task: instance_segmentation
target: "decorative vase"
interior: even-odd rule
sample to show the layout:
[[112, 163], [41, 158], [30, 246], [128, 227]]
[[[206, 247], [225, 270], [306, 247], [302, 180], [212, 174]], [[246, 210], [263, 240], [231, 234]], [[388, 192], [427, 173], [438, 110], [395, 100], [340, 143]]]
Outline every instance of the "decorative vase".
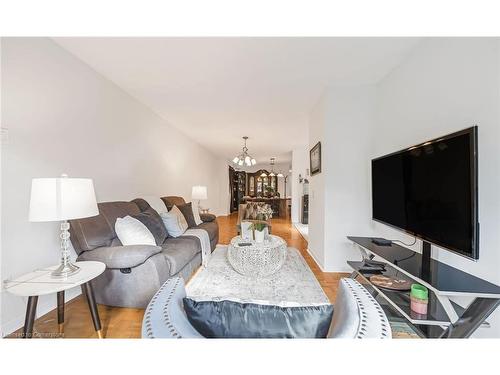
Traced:
[[265, 230], [259, 231], [260, 230], [256, 230], [254, 231], [255, 239], [256, 243], [263, 243], [265, 238]]

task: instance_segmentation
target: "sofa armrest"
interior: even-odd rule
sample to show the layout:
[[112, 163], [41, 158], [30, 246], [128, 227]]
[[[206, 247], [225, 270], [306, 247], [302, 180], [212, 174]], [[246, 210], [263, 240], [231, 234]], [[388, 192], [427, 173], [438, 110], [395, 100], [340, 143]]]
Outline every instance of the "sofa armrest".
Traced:
[[133, 268], [143, 263], [150, 257], [161, 252], [161, 247], [150, 245], [131, 245], [127, 246], [120, 246], [102, 247], [81, 253], [77, 260], [88, 261], [99, 261], [104, 263], [107, 268], [116, 269]]
[[392, 338], [391, 328], [387, 318], [383, 310], [379, 304], [367, 290], [358, 282], [349, 278], [343, 278], [340, 280], [338, 292], [334, 306], [334, 313], [328, 337], [333, 338]]
[[204, 213], [200, 213], [200, 217], [203, 222], [211, 222], [216, 220], [216, 216], [212, 214]]
[[174, 277], [167, 280], [153, 297], [147, 307], [144, 316], [142, 326], [142, 338], [204, 338], [190, 323], [184, 311], [183, 303], [183, 299], [186, 295], [185, 291], [184, 282], [181, 277]]

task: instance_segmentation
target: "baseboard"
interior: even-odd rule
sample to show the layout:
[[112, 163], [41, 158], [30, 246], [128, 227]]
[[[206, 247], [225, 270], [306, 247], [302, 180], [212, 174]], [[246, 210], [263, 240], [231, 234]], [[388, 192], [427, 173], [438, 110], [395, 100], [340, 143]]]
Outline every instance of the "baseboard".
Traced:
[[320, 269], [322, 272], [326, 272], [325, 271], [323, 267], [318, 261], [313, 252], [308, 248], [307, 247], [307, 251], [309, 254], [313, 259], [316, 264]]
[[[18, 316], [2, 325], [1, 337], [4, 337], [16, 331], [24, 326], [25, 316], [23, 311], [23, 314]], [[36, 319], [41, 317], [53, 310], [57, 308], [57, 304], [54, 297], [54, 301], [47, 301], [41, 304], [38, 304], [37, 308]], [[77, 297], [81, 294], [81, 288], [75, 288], [65, 292], [65, 302], [67, 303], [71, 300]]]

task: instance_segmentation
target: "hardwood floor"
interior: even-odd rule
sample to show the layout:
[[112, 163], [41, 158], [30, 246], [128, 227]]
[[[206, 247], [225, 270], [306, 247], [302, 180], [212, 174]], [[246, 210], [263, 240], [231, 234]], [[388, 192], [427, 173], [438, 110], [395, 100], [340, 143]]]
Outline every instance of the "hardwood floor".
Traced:
[[[287, 241], [288, 245], [299, 249], [331, 302], [334, 302], [340, 277], [347, 277], [349, 274], [321, 272], [321, 270], [307, 251], [307, 242], [295, 228], [289, 219], [272, 219], [272, 226], [273, 234], [280, 236]], [[141, 334], [141, 328], [144, 309], [121, 308], [99, 305], [98, 307], [105, 338], [139, 338]], [[96, 338], [97, 336], [94, 330], [89, 310], [85, 298], [81, 295], [66, 304], [65, 317], [64, 338]], [[34, 334], [43, 337], [54, 337], [54, 333], [58, 332], [57, 314], [55, 309], [35, 321]], [[222, 216], [217, 218], [220, 230], [219, 244], [228, 244], [237, 233], [236, 229], [237, 215], [233, 214], [228, 216]], [[22, 330], [14, 332], [10, 337], [19, 337]]]

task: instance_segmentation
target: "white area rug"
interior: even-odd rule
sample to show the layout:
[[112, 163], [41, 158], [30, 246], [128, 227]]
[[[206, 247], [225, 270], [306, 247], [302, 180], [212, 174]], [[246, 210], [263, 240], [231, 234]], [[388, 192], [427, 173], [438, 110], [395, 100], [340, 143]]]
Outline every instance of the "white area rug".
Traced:
[[285, 263], [279, 271], [272, 275], [258, 279], [244, 276], [236, 272], [227, 260], [227, 246], [219, 244], [212, 254], [207, 267], [203, 269], [191, 279], [186, 288], [187, 296], [199, 300], [216, 298], [225, 299], [254, 300], [267, 301], [273, 304], [290, 303], [296, 303], [302, 305], [322, 304], [330, 302], [311, 270], [297, 249], [289, 247]]
[[294, 225], [296, 228], [304, 238], [307, 241], [309, 241], [308, 230], [308, 225], [300, 223], [294, 223]]

